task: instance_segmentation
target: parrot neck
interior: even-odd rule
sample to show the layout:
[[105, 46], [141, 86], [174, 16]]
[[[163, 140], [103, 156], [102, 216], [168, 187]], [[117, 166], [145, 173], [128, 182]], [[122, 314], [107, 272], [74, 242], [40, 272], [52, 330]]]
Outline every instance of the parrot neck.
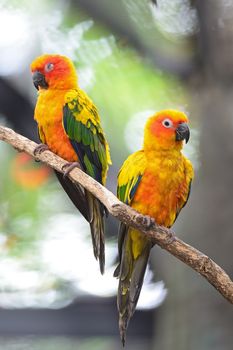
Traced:
[[173, 160], [178, 161], [182, 158], [181, 147], [166, 149], [168, 148], [162, 148], [160, 147], [156, 148], [150, 147], [152, 148], [148, 148], [144, 149], [145, 155], [145, 156], [149, 162], [154, 162], [155, 159], [159, 159], [163, 160], [167, 159], [168, 160]]
[[144, 143], [144, 147], [143, 147], [145, 152], [152, 152], [166, 154], [174, 154], [178, 153], [180, 154], [183, 147], [183, 141], [172, 141], [172, 142], [169, 140], [160, 140], [156, 142], [148, 142], [145, 138]]
[[156, 136], [151, 134], [150, 128], [145, 128], [144, 137], [144, 143], [143, 147], [145, 151], [153, 151], [165, 153], [175, 152], [180, 152], [183, 146], [183, 141], [177, 141], [175, 140], [175, 136], [173, 137], [168, 137], [165, 135]]
[[52, 83], [49, 84], [49, 89], [52, 90], [67, 90], [76, 89], [78, 88], [77, 77], [75, 76], [70, 76], [69, 78], [65, 79], [54, 79]]

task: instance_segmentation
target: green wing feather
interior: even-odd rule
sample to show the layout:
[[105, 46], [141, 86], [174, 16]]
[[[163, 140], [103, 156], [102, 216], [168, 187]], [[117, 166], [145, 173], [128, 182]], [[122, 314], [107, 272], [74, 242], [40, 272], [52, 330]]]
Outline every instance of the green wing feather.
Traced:
[[[133, 230], [127, 225], [121, 223], [119, 227], [118, 244], [119, 260], [119, 264], [114, 272], [114, 276], [119, 278], [119, 283], [117, 301], [119, 316], [119, 329], [123, 345], [124, 345], [127, 326], [136, 306], [142, 284], [145, 271], [151, 246], [150, 243], [145, 242], [143, 253], [135, 259], [132, 252], [132, 242], [130, 230]], [[118, 183], [117, 194], [119, 199], [128, 205], [132, 204], [136, 192], [145, 171], [146, 163], [145, 157], [143, 151], [139, 151], [129, 156], [120, 170], [118, 177]]]
[[[138, 151], [129, 156], [122, 166], [119, 172], [118, 176], [118, 180], [117, 195], [120, 200], [126, 204], [130, 205], [133, 199], [145, 170], [146, 163], [143, 151]], [[121, 261], [123, 244], [128, 231], [128, 226], [122, 223], [119, 225], [118, 242], [119, 259], [121, 263]], [[120, 262], [114, 273], [115, 277], [119, 276], [120, 270]]]
[[[63, 110], [63, 127], [78, 157], [79, 162], [85, 172], [98, 181], [103, 184], [105, 184], [108, 167], [111, 162], [109, 148], [100, 124], [100, 119], [96, 108], [92, 102], [82, 90], [78, 89], [69, 91], [65, 97], [65, 102]], [[89, 223], [90, 223], [94, 255], [99, 261], [101, 273], [103, 273], [105, 263], [104, 214], [107, 212], [102, 203], [89, 192], [84, 190], [86, 201], [89, 211]], [[71, 192], [67, 192], [71, 199]]]
[[120, 200], [125, 203], [129, 205], [132, 201], [142, 177], [145, 169], [145, 160], [143, 151], [138, 151], [129, 156], [127, 160], [124, 163], [118, 175], [118, 180], [117, 195]]
[[92, 102], [82, 90], [70, 90], [65, 97], [65, 103], [63, 111], [63, 126], [67, 135], [68, 136], [73, 147], [78, 156], [80, 164], [82, 165], [84, 171], [101, 183], [105, 184], [108, 167], [108, 164], [111, 164], [109, 148], [100, 124], [100, 119], [96, 108]]

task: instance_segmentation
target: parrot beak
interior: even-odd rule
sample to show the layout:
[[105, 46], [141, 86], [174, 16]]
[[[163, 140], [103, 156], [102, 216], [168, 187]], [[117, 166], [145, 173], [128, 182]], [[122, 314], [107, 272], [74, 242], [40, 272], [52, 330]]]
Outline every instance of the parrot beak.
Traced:
[[44, 88], [42, 89], [47, 89], [48, 87], [48, 85], [45, 79], [45, 77], [41, 72], [37, 71], [33, 72], [32, 75], [33, 83], [37, 90], [40, 88], [38, 87]]
[[185, 140], [187, 144], [188, 140], [189, 142], [190, 135], [190, 131], [188, 126], [187, 123], [183, 123], [179, 124], [179, 125], [176, 130], [176, 141], [180, 141]]

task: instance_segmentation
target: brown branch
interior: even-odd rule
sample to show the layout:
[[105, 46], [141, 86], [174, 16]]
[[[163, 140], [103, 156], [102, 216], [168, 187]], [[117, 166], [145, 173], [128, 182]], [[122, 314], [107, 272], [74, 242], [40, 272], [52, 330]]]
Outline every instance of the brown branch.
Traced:
[[[174, 235], [171, 230], [155, 224], [148, 229], [143, 216], [128, 206], [119, 201], [112, 193], [92, 178], [76, 167], [69, 176], [72, 181], [79, 183], [99, 199], [106, 207], [111, 214], [122, 222], [138, 229], [141, 231], [154, 242], [162, 248], [166, 250], [199, 273], [209, 281], [219, 292], [226, 299], [233, 304], [233, 283], [230, 278], [223, 269], [207, 256], [176, 237], [172, 241], [171, 236]], [[0, 140], [4, 141], [10, 144], [19, 151], [23, 151], [34, 157], [34, 150], [37, 145], [36, 143], [16, 133], [12, 130], [6, 127], [0, 126]], [[39, 160], [62, 173], [62, 168], [68, 162], [49, 151], [46, 151], [36, 157]]]

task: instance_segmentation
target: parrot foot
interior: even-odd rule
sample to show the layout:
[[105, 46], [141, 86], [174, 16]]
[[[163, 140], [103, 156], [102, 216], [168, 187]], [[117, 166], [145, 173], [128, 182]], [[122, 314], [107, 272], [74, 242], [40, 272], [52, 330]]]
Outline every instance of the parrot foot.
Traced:
[[64, 172], [63, 176], [64, 178], [67, 177], [72, 170], [77, 167], [77, 168], [81, 169], [80, 164], [77, 162], [69, 162], [63, 166], [62, 169]]
[[[42, 143], [38, 145], [37, 145], [34, 150], [33, 153], [35, 157], [39, 155], [45, 151], [50, 149], [49, 148], [48, 145]], [[39, 159], [35, 159], [36, 162], [40, 162], [40, 160]]]
[[151, 217], [148, 215], [143, 215], [139, 214], [136, 218], [136, 221], [140, 224], [145, 225], [147, 230], [148, 230], [153, 227], [155, 223], [155, 219]]
[[49, 150], [49, 149], [48, 145], [42, 143], [38, 145], [37, 145], [34, 150], [33, 152], [34, 156], [40, 155], [42, 153], [47, 150]]

